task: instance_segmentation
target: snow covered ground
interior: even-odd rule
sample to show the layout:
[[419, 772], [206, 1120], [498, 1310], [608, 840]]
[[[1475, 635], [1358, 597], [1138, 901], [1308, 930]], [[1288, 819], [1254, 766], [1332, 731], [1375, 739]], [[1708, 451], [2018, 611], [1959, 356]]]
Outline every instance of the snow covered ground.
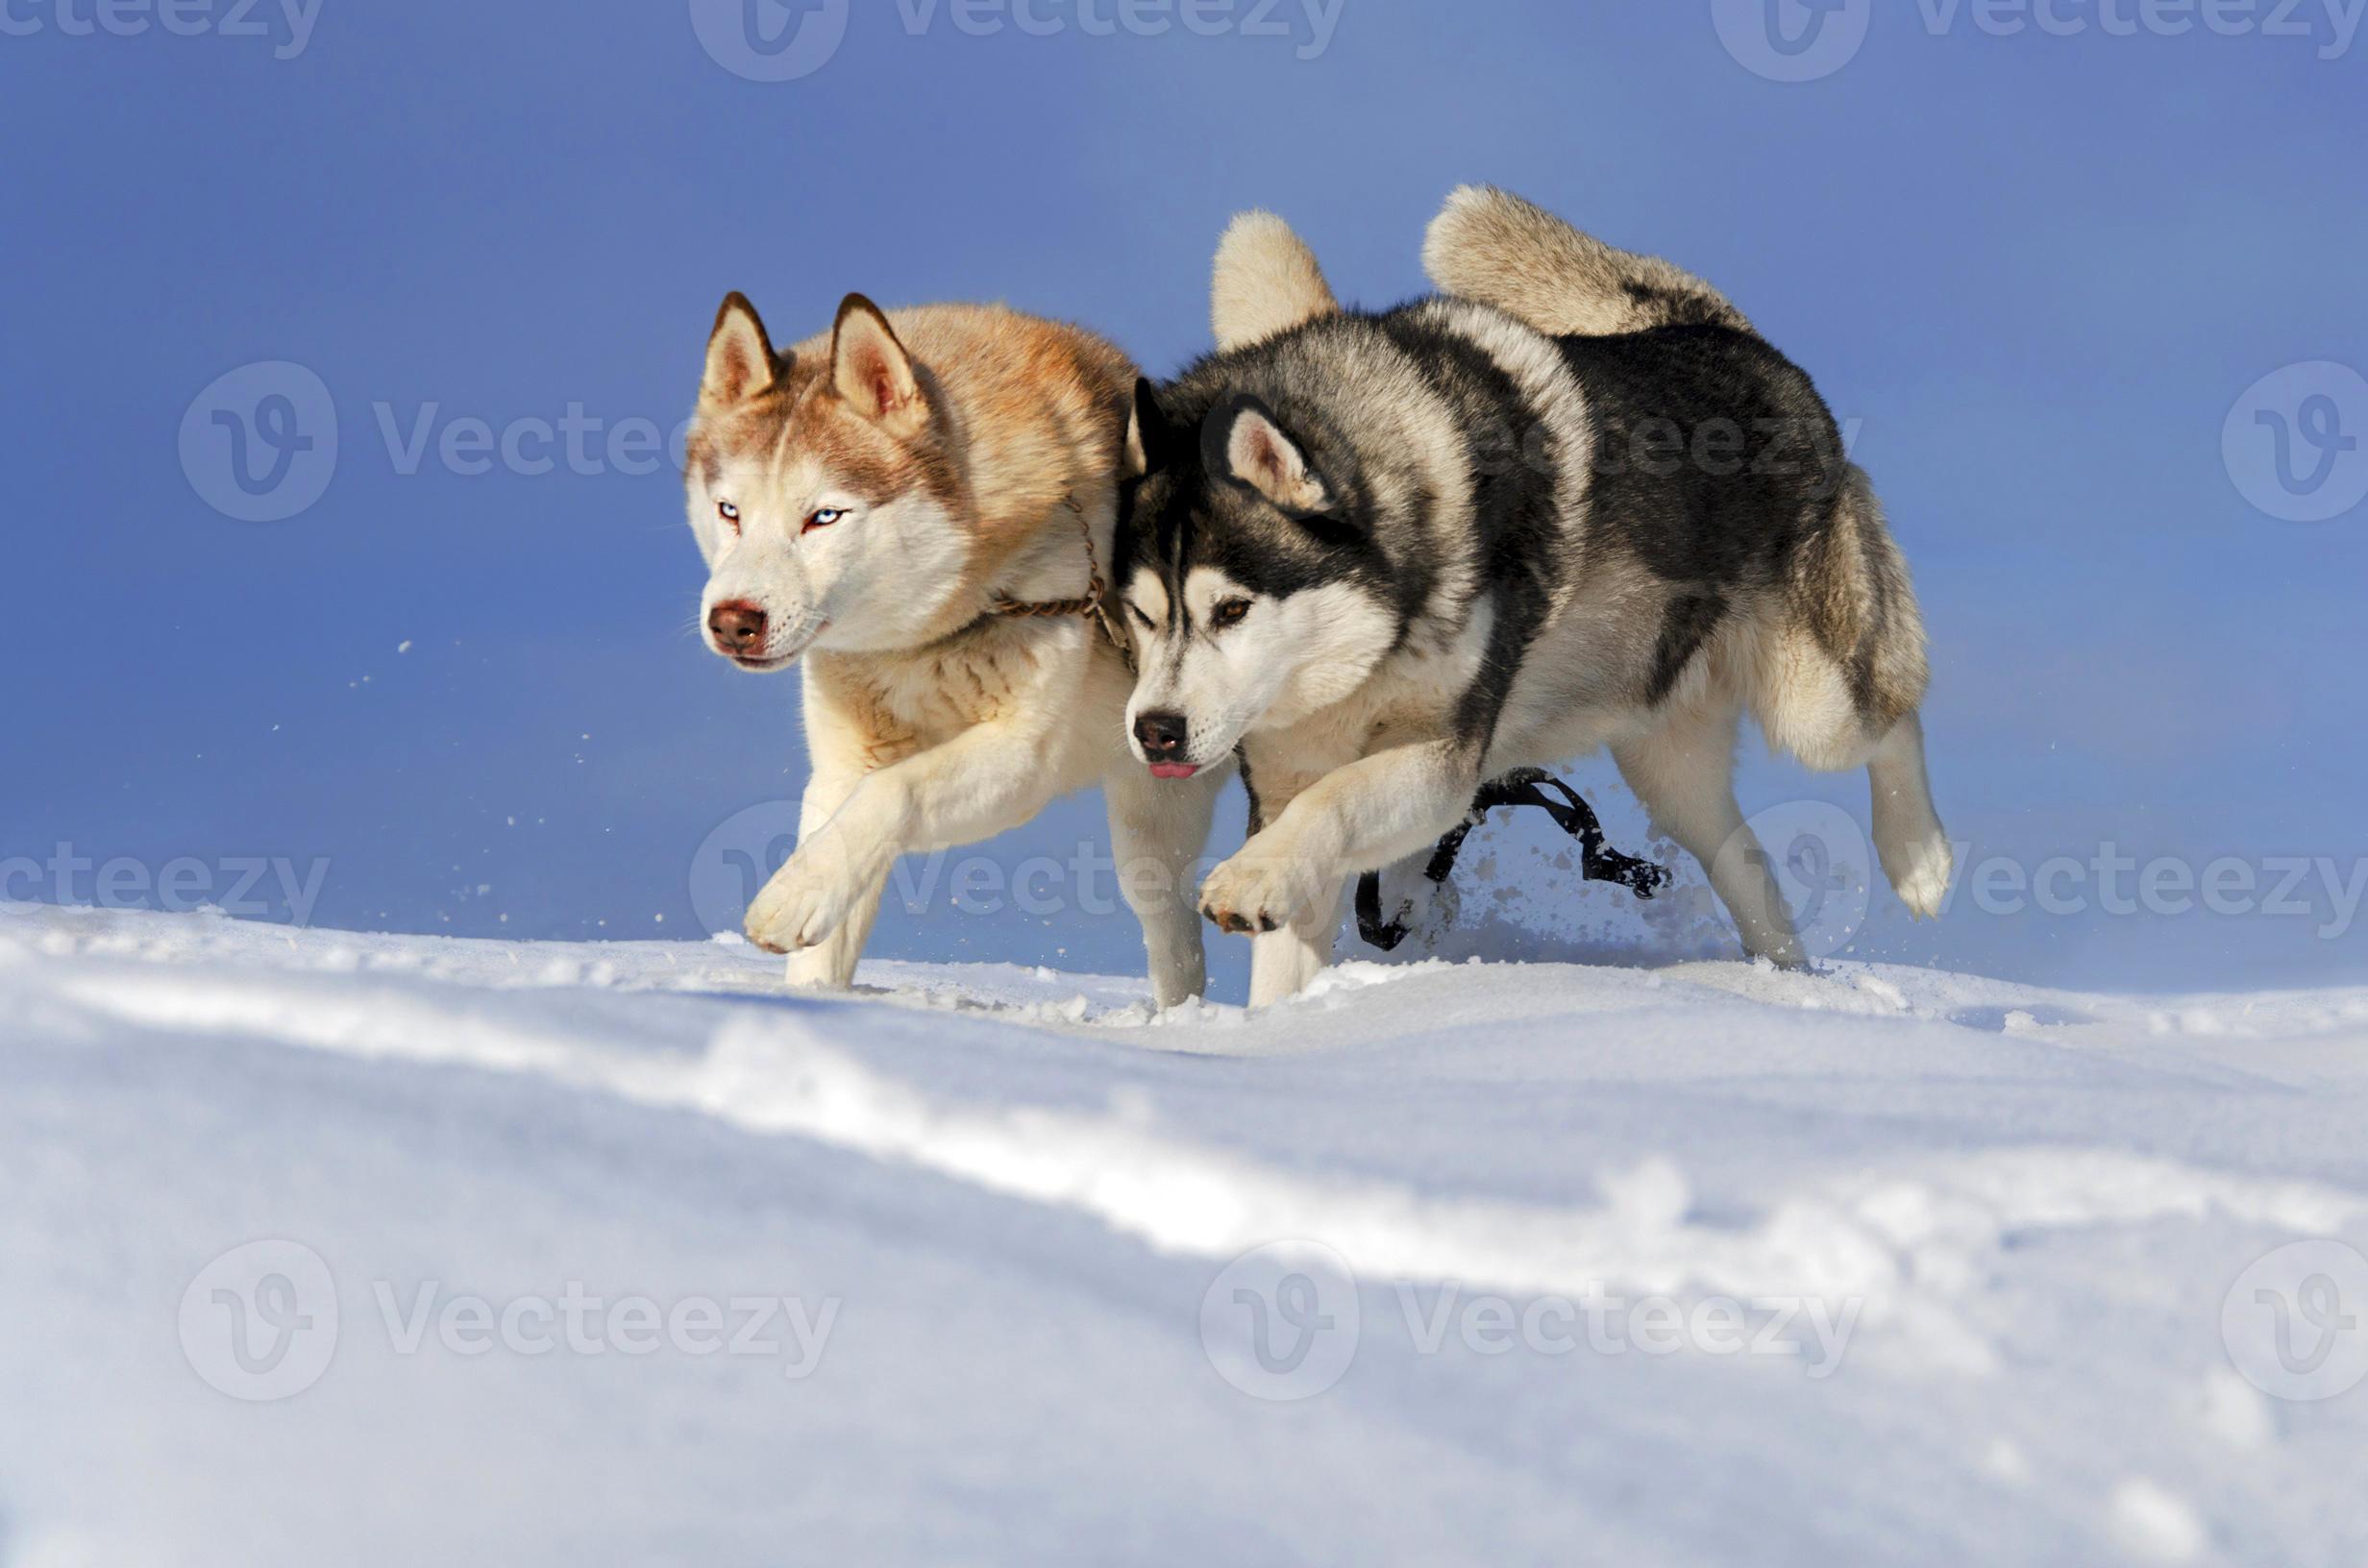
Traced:
[[2368, 1561], [2368, 991], [2115, 998], [1849, 963], [1807, 978], [1712, 961], [1652, 970], [1545, 965], [1350, 966], [1286, 1009], [1150, 1017], [1134, 982], [981, 967], [873, 964], [853, 1000], [785, 998], [761, 956], [725, 944], [532, 945], [296, 932], [218, 919], [11, 907], [0, 928], [0, 1564], [572, 1563], [2189, 1562], [2333, 1564]]

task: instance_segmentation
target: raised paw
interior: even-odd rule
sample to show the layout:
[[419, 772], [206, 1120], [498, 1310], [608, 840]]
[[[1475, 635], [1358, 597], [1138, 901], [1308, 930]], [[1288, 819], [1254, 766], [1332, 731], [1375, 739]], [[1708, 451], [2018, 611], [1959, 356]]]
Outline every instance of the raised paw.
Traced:
[[1255, 842], [1212, 872], [1201, 889], [1201, 914], [1223, 930], [1240, 936], [1270, 933], [1299, 924], [1315, 914], [1323, 879], [1316, 868], [1293, 857], [1263, 852]]
[[777, 954], [795, 954], [821, 945], [851, 918], [865, 885], [847, 871], [829, 865], [819, 855], [797, 853], [774, 876], [749, 909], [744, 925], [749, 940], [760, 949]]

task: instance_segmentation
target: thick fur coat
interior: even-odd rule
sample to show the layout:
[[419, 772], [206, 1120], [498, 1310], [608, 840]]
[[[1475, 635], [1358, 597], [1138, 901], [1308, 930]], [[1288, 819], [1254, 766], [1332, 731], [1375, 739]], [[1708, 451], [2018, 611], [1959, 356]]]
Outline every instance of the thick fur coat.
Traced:
[[1085, 615], [1009, 615], [1010, 606], [1085, 599], [1097, 561], [1109, 563], [1118, 474], [1134, 368], [1116, 348], [1083, 331], [995, 307], [949, 305], [889, 313], [851, 295], [830, 332], [777, 354], [754, 309], [738, 294], [727, 301], [711, 337], [686, 469], [689, 520], [711, 570], [700, 615], [710, 647], [744, 669], [769, 674], [802, 664], [810, 772], [796, 851], [748, 911], [750, 939], [788, 957], [792, 983], [835, 988], [850, 985], [896, 859], [977, 843], [1023, 823], [1058, 796], [1099, 782], [1108, 795], [1120, 886], [1145, 926], [1154, 990], [1163, 1006], [1198, 994], [1205, 985], [1200, 925], [1192, 904], [1191, 866], [1204, 845], [1221, 772], [1185, 784], [1156, 782], [1128, 755], [1122, 720], [1131, 680], [1122, 656]]
[[1254, 796], [1253, 839], [1205, 884], [1201, 905], [1222, 927], [1258, 934], [1253, 1001], [1291, 995], [1328, 959], [1349, 879], [1421, 852], [1461, 820], [1484, 779], [1608, 747], [1660, 827], [1703, 863], [1751, 953], [1796, 965], [1804, 959], [1763, 851], [1745, 826], [1731, 785], [1738, 722], [1748, 711], [1774, 743], [1816, 769], [1869, 768], [1882, 863], [1912, 909], [1936, 914], [1949, 875], [1950, 854], [1929, 796], [1918, 711], [1927, 682], [1923, 630], [1906, 571], [1871, 490], [1812, 382], [1710, 286], [1668, 263], [1606, 247], [1517, 197], [1477, 187], [1457, 192], [1431, 230], [1425, 258], [1444, 295], [1380, 313], [1343, 310], [1309, 250], [1276, 218], [1241, 219], [1221, 247], [1214, 293], [1219, 352], [1166, 387], [1139, 387], [1124, 494], [1124, 604], [1143, 652], [1128, 722], [1138, 755], [1173, 772], [1241, 754]]

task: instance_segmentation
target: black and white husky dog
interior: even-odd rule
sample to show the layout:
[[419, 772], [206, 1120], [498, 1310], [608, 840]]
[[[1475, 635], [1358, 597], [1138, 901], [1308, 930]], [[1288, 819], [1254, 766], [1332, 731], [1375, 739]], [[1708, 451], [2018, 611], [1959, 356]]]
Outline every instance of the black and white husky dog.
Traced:
[[1764, 855], [1742, 820], [1731, 782], [1739, 714], [1750, 710], [1773, 744], [1818, 770], [1869, 769], [1876, 845], [1887, 875], [1912, 912], [1937, 915], [1953, 860], [1930, 796], [1918, 709], [1928, 684], [1924, 633], [1907, 572], [1865, 475], [1847, 461], [1833, 416], [1812, 383], [1711, 286], [1665, 262], [1610, 248], [1506, 192], [1463, 188], [1431, 227], [1424, 260], [1443, 296], [1376, 314], [1342, 309], [1309, 249], [1277, 218], [1256, 212], [1235, 221], [1216, 259], [1216, 353], [1163, 388], [1141, 384], [1128, 445], [1121, 585], [1142, 669], [1126, 718], [1136, 755], [1159, 776], [1177, 779], [1241, 755], [1253, 798], [1250, 841], [1203, 885], [1202, 912], [1226, 930], [1256, 934], [1252, 1004], [1289, 997], [1328, 963], [1350, 879], [1423, 852], [1464, 819], [1485, 779], [1609, 747], [1659, 828], [1703, 864], [1751, 954], [1797, 967], [1804, 957]]

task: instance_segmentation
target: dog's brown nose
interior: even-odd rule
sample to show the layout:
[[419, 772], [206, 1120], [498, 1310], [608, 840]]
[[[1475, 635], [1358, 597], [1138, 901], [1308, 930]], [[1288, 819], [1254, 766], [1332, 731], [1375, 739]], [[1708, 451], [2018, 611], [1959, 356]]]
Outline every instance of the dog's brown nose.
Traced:
[[716, 605], [708, 617], [708, 627], [718, 647], [729, 654], [755, 653], [765, 642], [769, 620], [764, 610], [745, 601], [728, 601]]

